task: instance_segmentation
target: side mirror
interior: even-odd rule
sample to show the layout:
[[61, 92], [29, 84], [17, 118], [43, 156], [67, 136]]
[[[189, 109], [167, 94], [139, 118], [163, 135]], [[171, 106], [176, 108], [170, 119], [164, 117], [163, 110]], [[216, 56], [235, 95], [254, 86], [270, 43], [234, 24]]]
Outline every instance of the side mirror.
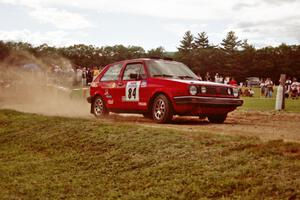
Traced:
[[137, 80], [141, 77], [137, 74], [135, 74], [131, 73], [130, 75], [130, 79], [134, 79]]

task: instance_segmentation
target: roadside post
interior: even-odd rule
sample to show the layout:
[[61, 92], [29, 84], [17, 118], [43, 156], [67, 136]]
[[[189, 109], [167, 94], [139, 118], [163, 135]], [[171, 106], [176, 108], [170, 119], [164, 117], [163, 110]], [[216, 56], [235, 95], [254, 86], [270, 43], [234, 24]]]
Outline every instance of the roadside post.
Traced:
[[284, 110], [285, 108], [285, 86], [286, 76], [285, 74], [281, 74], [279, 82], [279, 85], [277, 89], [276, 101], [275, 106], [275, 110]]

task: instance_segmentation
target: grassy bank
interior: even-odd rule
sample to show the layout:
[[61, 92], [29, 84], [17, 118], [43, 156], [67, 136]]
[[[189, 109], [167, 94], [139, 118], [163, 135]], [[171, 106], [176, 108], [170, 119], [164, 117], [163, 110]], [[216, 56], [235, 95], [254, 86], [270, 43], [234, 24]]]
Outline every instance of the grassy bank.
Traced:
[[76, 119], [25, 114], [8, 110], [0, 110], [0, 199], [56, 199], [60, 198], [93, 199], [182, 199], [217, 198], [263, 199], [267, 198], [276, 199], [300, 199], [300, 145], [293, 143], [285, 143], [281, 141], [273, 141], [264, 143], [255, 138], [225, 136], [204, 132], [183, 132], [167, 129], [149, 128], [135, 125], [104, 123], [94, 120]]

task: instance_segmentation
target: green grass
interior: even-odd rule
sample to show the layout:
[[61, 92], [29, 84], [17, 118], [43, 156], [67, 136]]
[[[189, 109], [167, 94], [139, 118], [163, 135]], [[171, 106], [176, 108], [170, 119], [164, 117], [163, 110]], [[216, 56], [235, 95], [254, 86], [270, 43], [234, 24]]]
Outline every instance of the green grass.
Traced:
[[[239, 108], [239, 110], [254, 111], [274, 111], [275, 109], [275, 102], [276, 102], [275, 98], [262, 98], [258, 99], [258, 98], [247, 97], [243, 97], [241, 98], [245, 101], [244, 102], [243, 106]], [[300, 112], [300, 99], [297, 100], [287, 99], [285, 101], [285, 110], [283, 111], [292, 112]]]
[[[266, 98], [260, 95], [260, 88], [251, 88], [254, 90], [255, 94], [253, 97], [241, 97], [244, 101], [244, 102], [243, 106], [239, 108], [239, 110], [250, 111], [273, 111], [275, 110], [276, 96], [276, 87], [272, 97], [273, 98]], [[285, 107], [284, 111], [291, 112], [300, 112], [300, 99], [294, 99], [288, 98], [290, 99], [285, 99]]]
[[300, 144], [279, 141], [263, 142], [255, 138], [231, 136], [223, 136], [205, 132], [186, 132], [160, 128], [149, 128], [137, 125], [105, 123], [96, 120], [76, 119], [57, 117], [49, 117], [32, 114], [25, 114], [8, 110], [0, 110], [0, 199], [135, 199], [289, 199], [300, 199]]

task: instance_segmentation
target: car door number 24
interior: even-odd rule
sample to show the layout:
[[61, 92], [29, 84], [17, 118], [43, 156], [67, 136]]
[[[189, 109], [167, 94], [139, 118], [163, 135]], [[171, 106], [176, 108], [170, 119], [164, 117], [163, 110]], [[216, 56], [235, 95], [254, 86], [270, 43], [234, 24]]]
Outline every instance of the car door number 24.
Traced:
[[139, 101], [139, 93], [140, 85], [140, 81], [129, 81], [131, 82], [127, 82], [126, 87], [126, 94], [125, 92], [126, 97], [126, 101]]

